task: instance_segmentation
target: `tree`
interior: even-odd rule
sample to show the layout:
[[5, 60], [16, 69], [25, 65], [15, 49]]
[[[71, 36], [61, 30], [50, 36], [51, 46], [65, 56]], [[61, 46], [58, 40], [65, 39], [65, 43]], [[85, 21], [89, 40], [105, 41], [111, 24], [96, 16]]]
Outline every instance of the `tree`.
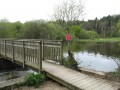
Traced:
[[116, 34], [117, 37], [120, 37], [120, 18], [119, 20], [116, 24], [117, 31]]
[[[33, 20], [35, 21], [30, 21], [23, 24], [21, 29], [19, 33], [18, 34], [20, 35], [19, 38], [23, 38], [34, 39], [53, 39], [51, 40], [55, 39], [54, 40], [60, 39], [64, 39], [65, 38], [64, 31], [63, 31], [61, 26], [56, 23], [52, 22], [48, 22], [41, 20]], [[19, 29], [18, 26], [17, 28]]]
[[76, 25], [75, 25], [71, 27], [72, 37], [73, 35], [74, 34], [76, 38], [80, 38], [80, 34], [81, 30], [82, 30], [80, 26]]
[[82, 0], [64, 0], [63, 3], [60, 4], [55, 7], [53, 17], [56, 21], [59, 21], [63, 23], [66, 21], [68, 22], [71, 21], [79, 20], [82, 16], [83, 18], [84, 12], [84, 8], [85, 10], [84, 3]]

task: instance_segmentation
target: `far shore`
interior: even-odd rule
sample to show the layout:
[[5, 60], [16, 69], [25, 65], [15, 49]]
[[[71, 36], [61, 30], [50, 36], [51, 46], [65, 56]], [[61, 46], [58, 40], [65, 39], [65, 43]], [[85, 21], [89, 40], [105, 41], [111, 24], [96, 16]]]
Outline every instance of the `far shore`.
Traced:
[[120, 38], [96, 38], [92, 39], [78, 39], [74, 41], [83, 42], [119, 42], [120, 40]]

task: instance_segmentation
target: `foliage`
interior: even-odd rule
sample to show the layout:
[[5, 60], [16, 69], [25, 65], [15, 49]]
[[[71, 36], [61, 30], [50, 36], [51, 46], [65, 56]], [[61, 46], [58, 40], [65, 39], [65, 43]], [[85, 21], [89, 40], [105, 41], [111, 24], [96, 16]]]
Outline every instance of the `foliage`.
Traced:
[[0, 23], [0, 38], [21, 38], [36, 39], [56, 39], [54, 40], [59, 39], [65, 39], [65, 32], [62, 27], [58, 24], [57, 24], [54, 22], [47, 22], [43, 20], [40, 20], [28, 21], [23, 24], [20, 22], [19, 21], [17, 22], [12, 23], [6, 20], [1, 20]]
[[115, 36], [120, 37], [120, 19], [116, 24], [117, 32], [116, 30]]
[[119, 69], [115, 72], [111, 72], [107, 73], [107, 79], [109, 76], [109, 79], [115, 80], [120, 82], [120, 68], [117, 68]]
[[117, 35], [114, 35], [118, 33], [116, 33], [118, 29], [117, 27], [120, 27], [120, 26], [119, 22], [117, 26], [116, 24], [119, 20], [120, 19], [120, 15], [116, 15], [110, 16], [111, 15], [104, 17], [100, 19], [95, 18], [94, 20], [83, 21], [82, 24], [82, 28], [84, 28], [86, 30], [93, 30], [97, 32], [100, 36], [101, 37], [114, 37]]
[[75, 25], [71, 27], [71, 31], [74, 36], [75, 34], [75, 37], [80, 38], [80, 34], [81, 30], [80, 26]]
[[[19, 21], [10, 23], [7, 19], [1, 19], [0, 22], [0, 38], [20, 38], [37, 39], [56, 39], [54, 40], [61, 39], [65, 39], [66, 29], [67, 28], [69, 28], [71, 33], [73, 37], [73, 39], [93, 39], [99, 37], [105, 37], [103, 38], [110, 37], [120, 37], [120, 15], [116, 15], [110, 16], [111, 15], [104, 17], [100, 19], [91, 20], [85, 21], [74, 20], [68, 21], [70, 20], [66, 21], [64, 19], [64, 24], [62, 20], [50, 21], [38, 20], [28, 21], [24, 23], [19, 22]], [[59, 22], [61, 23], [58, 23]]]
[[65, 39], [65, 31], [63, 29], [59, 24], [55, 23], [48, 23], [48, 26], [51, 28], [52, 32], [52, 39], [58, 40], [62, 39], [61, 40]]
[[91, 30], [92, 31], [87, 31], [83, 29], [81, 29], [81, 27], [77, 25], [75, 25], [71, 27], [72, 34], [73, 34], [79, 39], [93, 39], [99, 37], [99, 36], [95, 31]]
[[22, 28], [22, 26], [23, 24], [19, 22], [10, 23], [8, 20], [0, 20], [0, 38], [16, 38], [18, 35]]
[[120, 61], [116, 60], [113, 58], [112, 58], [115, 62], [117, 64], [118, 68], [116, 72], [111, 72], [106, 74], [109, 76], [109, 77], [118, 81], [120, 81]]
[[86, 31], [86, 35], [88, 36], [85, 36], [89, 39], [92, 39], [100, 37], [99, 36], [95, 31], [91, 30], [92, 31]]
[[42, 21], [28, 21], [30, 22], [26, 22], [24, 25], [22, 32], [22, 37], [25, 38], [32, 39], [30, 38], [35, 39], [55, 39], [53, 40], [59, 39], [63, 39], [65, 35], [64, 36], [64, 32], [61, 27], [61, 26], [55, 23]]
[[119, 20], [116, 24], [116, 28], [119, 29], [120, 29], [120, 18]]
[[25, 84], [29, 86], [33, 86], [37, 87], [44, 82], [45, 78], [46, 77], [42, 74], [37, 74], [31, 73], [27, 75], [25, 79]]

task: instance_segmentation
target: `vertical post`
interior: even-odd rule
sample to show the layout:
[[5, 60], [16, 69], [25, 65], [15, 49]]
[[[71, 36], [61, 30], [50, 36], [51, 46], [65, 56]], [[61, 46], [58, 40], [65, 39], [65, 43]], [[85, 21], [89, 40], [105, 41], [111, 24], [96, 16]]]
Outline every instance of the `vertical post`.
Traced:
[[22, 42], [23, 46], [22, 48], [23, 54], [23, 68], [25, 68], [25, 42], [24, 41]]
[[14, 41], [12, 39], [12, 58], [13, 60], [12, 61], [14, 62]]
[[61, 57], [62, 65], [64, 63], [63, 56], [63, 41], [61, 41]]
[[1, 40], [0, 42], [0, 58], [1, 56]]
[[38, 45], [38, 56], [39, 68], [39, 74], [40, 72], [41, 70], [42, 72], [42, 52], [43, 54], [42, 49], [42, 42], [39, 42]]
[[5, 52], [4, 50], [5, 54], [5, 58], [7, 58], [6, 49], [6, 41], [5, 39], [4, 46]]
[[42, 52], [42, 60], [44, 60], [44, 41], [40, 42], [42, 43], [41, 48], [42, 46], [41, 54]]
[[68, 51], [71, 51], [70, 45], [70, 41], [68, 41]]

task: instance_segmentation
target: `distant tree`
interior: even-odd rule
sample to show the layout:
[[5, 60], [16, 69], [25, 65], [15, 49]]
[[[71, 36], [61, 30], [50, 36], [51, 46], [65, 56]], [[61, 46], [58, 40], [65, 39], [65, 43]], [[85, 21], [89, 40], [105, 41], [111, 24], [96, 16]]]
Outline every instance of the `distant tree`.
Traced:
[[86, 31], [87, 34], [86, 35], [88, 39], [92, 39], [97, 38], [100, 36], [97, 34], [98, 33], [92, 30], [88, 31]]
[[52, 23], [47, 23], [48, 27], [50, 27], [51, 31], [51, 39], [60, 40], [60, 39], [63, 40], [65, 39], [65, 32], [61, 26], [59, 24], [51, 22]]
[[119, 20], [116, 24], [116, 27], [118, 31], [120, 28], [120, 18]]
[[81, 30], [82, 30], [80, 26], [76, 25], [75, 25], [71, 27], [71, 31], [73, 36], [75, 35], [75, 37], [79, 39], [80, 38], [80, 34]]
[[4, 22], [5, 23], [10, 21], [5, 18], [4, 18], [0, 20], [0, 22]]
[[71, 29], [72, 34], [74, 34], [76, 38], [81, 39], [93, 39], [99, 37], [99, 35], [97, 34], [98, 33], [93, 30], [86, 31], [86, 30], [81, 28], [80, 26], [76, 25], [74, 26], [72, 26]]
[[83, 29], [90, 31], [88, 30], [93, 30], [97, 32], [101, 37], [112, 37], [119, 36], [115, 34], [119, 32], [116, 31], [118, 30], [116, 26], [116, 24], [119, 20], [120, 19], [120, 15], [111, 15], [113, 16], [107, 15], [109, 16], [106, 16], [100, 19], [95, 18], [95, 20], [93, 20], [83, 21], [81, 26], [83, 27], [81, 28], [85, 28]]
[[24, 24], [22, 28], [22, 32], [21, 30], [19, 35], [21, 35], [20, 39], [21, 38], [26, 38], [30, 39], [28, 38], [33, 39], [55, 39], [53, 40], [58, 39], [64, 39], [65, 38], [65, 34], [64, 36], [65, 32], [61, 29], [63, 28], [58, 24], [53, 22], [48, 22], [41, 20], [43, 21], [39, 20], [33, 20], [35, 21], [31, 21], [24, 23]]
[[120, 37], [120, 18], [119, 20], [116, 24], [117, 31], [116, 32], [116, 36], [119, 37]]
[[84, 6], [84, 2], [81, 0], [64, 0], [62, 3], [56, 6], [54, 11], [53, 16], [54, 20], [56, 20], [60, 22], [61, 23], [62, 21], [63, 25], [65, 25], [65, 22], [73, 21], [78, 20], [82, 17], [83, 17], [85, 8]]
[[6, 19], [1, 19], [0, 22], [0, 38], [8, 38], [9, 31], [8, 33], [7, 29], [8, 31], [8, 25], [10, 24], [8, 20]]

